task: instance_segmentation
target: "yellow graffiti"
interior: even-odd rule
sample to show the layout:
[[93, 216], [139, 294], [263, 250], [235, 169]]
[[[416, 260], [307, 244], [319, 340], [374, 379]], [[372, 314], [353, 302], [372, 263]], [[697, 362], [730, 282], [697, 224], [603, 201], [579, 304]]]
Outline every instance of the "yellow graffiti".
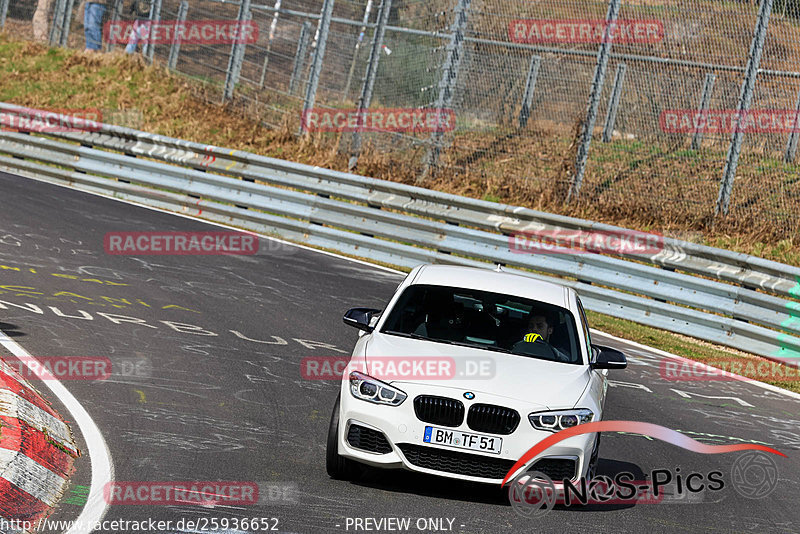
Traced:
[[[122, 298], [116, 298], [101, 296], [100, 299], [110, 303], [114, 307], [119, 308], [123, 308], [127, 306], [132, 306], [132, 303], [126, 299]], [[114, 304], [117, 302], [122, 303], [122, 305], [118, 304]]]
[[[28, 286], [4, 285], [0, 285], [0, 294], [12, 293], [14, 296], [25, 297], [31, 299], [36, 299], [53, 300], [58, 299], [73, 302], [79, 302], [86, 305], [92, 305], [102, 307], [110, 306], [116, 308], [125, 308], [140, 305], [149, 308], [153, 307], [141, 299], [103, 296], [90, 297], [68, 291], [59, 291], [49, 294], [38, 290], [34, 287]], [[158, 308], [163, 310], [172, 309], [187, 311], [193, 313], [200, 314], [203, 313], [197, 310], [173, 304], [167, 304]], [[65, 275], [61, 277], [72, 277], [72, 275]]]
[[[226, 165], [226, 170], [229, 170], [237, 164], [238, 162], [234, 160], [227, 166]], [[237, 151], [235, 150], [231, 150], [229, 154], [231, 157]]]
[[162, 307], [162, 309], [180, 309], [200, 314], [202, 312], [195, 310], [176, 305], [167, 305]]
[[73, 275], [66, 274], [62, 273], [51, 273], [51, 276], [70, 279], [85, 282], [89, 282], [96, 283], [101, 285], [120, 286], [129, 286], [129, 284], [101, 280], [99, 279], [83, 278]]
[[[51, 276], [93, 283], [111, 286], [129, 286], [129, 284], [91, 278], [83, 278], [79, 276], [62, 273], [49, 273]], [[20, 272], [23, 270], [19, 267], [16, 267], [4, 265], [0, 265], [0, 270], [8, 270]], [[28, 271], [35, 274], [39, 274], [34, 268], [27, 268]]]
[[136, 389], [133, 390], [137, 393], [138, 393], [139, 397], [138, 403], [146, 403], [146, 397], [144, 392], [140, 390]]
[[73, 293], [71, 292], [62, 291], [53, 294], [54, 297], [65, 296], [67, 296], [73, 298], [77, 298], [84, 299], [89, 301], [93, 301], [94, 299]]

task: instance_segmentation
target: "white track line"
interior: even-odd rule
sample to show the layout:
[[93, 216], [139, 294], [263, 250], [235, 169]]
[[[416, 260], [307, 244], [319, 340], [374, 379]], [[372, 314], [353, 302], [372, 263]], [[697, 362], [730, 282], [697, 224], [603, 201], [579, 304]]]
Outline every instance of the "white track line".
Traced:
[[91, 466], [90, 492], [83, 509], [71, 528], [64, 534], [87, 534], [92, 531], [92, 527], [103, 518], [108, 507], [103, 492], [105, 485], [113, 480], [113, 465], [110, 452], [100, 430], [89, 414], [72, 394], [42, 365], [20, 345], [0, 331], [0, 344], [21, 360], [53, 393], [68, 410], [80, 429], [87, 447]]

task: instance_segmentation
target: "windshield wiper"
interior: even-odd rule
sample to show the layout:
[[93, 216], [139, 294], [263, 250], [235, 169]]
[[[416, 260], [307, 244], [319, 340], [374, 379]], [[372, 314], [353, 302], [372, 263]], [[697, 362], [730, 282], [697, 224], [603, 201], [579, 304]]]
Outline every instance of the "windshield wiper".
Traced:
[[500, 347], [492, 345], [486, 345], [478, 343], [465, 342], [451, 341], [442, 341], [449, 344], [454, 345], [487, 350], [505, 353], [512, 353], [510, 350]]
[[478, 343], [462, 342], [443, 339], [426, 337], [418, 334], [387, 330], [382, 333], [403, 337], [428, 341], [447, 344], [451, 345], [482, 349], [511, 354], [513, 351], [492, 345], [486, 345]]
[[409, 338], [430, 341], [436, 341], [436, 340], [414, 333], [408, 333], [390, 330], [387, 330], [382, 333], [393, 335], [397, 335], [397, 336]]

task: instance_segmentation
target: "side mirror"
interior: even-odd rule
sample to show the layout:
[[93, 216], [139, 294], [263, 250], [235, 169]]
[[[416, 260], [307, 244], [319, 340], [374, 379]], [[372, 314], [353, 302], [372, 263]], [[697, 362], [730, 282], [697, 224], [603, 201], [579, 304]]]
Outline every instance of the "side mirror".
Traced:
[[593, 357], [590, 366], [593, 369], [625, 369], [627, 366], [627, 360], [624, 353], [615, 349], [599, 345], [593, 347]]
[[371, 324], [373, 317], [381, 313], [382, 310], [370, 308], [352, 308], [345, 313], [343, 317], [343, 322], [348, 325], [367, 332], [372, 332], [374, 328]]

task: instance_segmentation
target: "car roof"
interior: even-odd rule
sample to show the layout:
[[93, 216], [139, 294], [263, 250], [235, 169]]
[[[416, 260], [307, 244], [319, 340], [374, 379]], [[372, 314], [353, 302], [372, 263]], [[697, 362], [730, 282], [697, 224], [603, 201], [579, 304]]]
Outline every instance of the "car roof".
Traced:
[[539, 280], [529, 277], [495, 270], [456, 266], [434, 265], [424, 265], [410, 284], [415, 285], [434, 285], [475, 289], [497, 293], [512, 295], [547, 303], [569, 309], [567, 298], [567, 288], [561, 285]]

